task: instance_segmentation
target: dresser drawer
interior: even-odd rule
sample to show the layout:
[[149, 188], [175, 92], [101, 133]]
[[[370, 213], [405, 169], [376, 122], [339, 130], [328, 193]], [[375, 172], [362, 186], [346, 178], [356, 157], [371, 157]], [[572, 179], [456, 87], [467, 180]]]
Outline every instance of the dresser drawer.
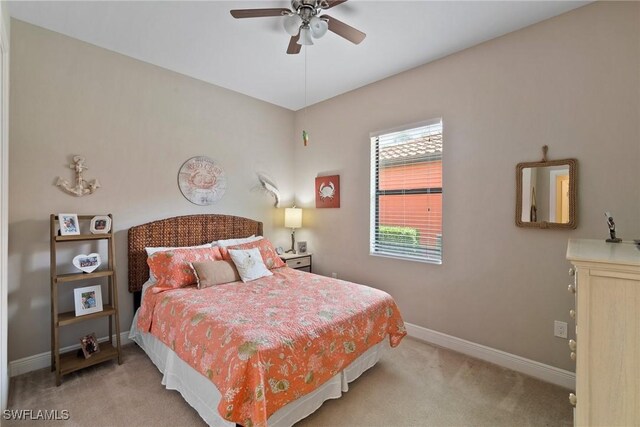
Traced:
[[287, 266], [294, 268], [308, 267], [311, 263], [309, 255], [304, 257], [292, 259], [286, 261]]

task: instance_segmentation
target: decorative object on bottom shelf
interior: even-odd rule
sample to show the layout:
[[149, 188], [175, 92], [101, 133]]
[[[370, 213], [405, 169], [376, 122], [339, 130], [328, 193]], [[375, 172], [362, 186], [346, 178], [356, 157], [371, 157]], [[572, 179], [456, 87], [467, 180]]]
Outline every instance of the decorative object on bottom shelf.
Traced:
[[101, 285], [95, 285], [86, 287], [74, 289], [75, 313], [76, 316], [80, 316], [103, 311], [103, 307], [101, 289]]
[[100, 350], [97, 338], [95, 332], [85, 336], [80, 339], [81, 346], [83, 355], [86, 359], [90, 357], [95, 353], [99, 352]]
[[95, 216], [91, 219], [90, 226], [90, 232], [93, 234], [108, 234], [111, 229], [111, 218], [106, 215], [99, 215]]
[[298, 252], [300, 254], [305, 254], [307, 251], [307, 242], [305, 241], [299, 241], [297, 242]]
[[72, 262], [74, 266], [85, 273], [91, 273], [99, 267], [101, 263], [101, 259], [99, 253], [92, 253], [88, 255], [82, 254], [75, 256]]
[[60, 235], [64, 236], [67, 235], [79, 235], [80, 231], [78, 219], [77, 214], [63, 213], [58, 214], [60, 231]]

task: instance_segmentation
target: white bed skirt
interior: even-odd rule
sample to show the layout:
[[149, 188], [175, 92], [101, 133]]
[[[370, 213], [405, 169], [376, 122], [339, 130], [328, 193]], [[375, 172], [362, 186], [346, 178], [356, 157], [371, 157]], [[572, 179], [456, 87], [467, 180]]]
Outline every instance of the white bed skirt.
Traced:
[[[208, 379], [186, 363], [174, 352], [153, 335], [139, 331], [137, 327], [137, 319], [138, 315], [136, 311], [130, 331], [129, 338], [136, 342], [147, 354], [163, 375], [162, 383], [167, 389], [179, 391], [188, 404], [193, 407], [208, 425], [214, 427], [235, 427], [235, 423], [230, 422], [222, 418], [217, 410], [221, 395], [215, 385]], [[376, 364], [384, 353], [390, 347], [388, 337], [383, 341], [369, 349], [342, 371], [314, 391], [286, 405], [270, 416], [268, 420], [269, 427], [289, 427], [317, 410], [324, 401], [341, 397], [342, 393], [348, 391], [348, 383], [358, 378], [362, 373]]]

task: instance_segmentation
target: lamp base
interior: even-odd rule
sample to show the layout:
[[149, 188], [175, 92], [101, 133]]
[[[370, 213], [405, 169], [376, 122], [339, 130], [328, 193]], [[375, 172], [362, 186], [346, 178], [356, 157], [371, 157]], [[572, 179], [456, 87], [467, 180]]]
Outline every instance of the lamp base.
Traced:
[[285, 253], [289, 253], [296, 254], [295, 245], [295, 236], [294, 238], [295, 233], [295, 229], [292, 229], [291, 238], [291, 247], [289, 250], [285, 251]]

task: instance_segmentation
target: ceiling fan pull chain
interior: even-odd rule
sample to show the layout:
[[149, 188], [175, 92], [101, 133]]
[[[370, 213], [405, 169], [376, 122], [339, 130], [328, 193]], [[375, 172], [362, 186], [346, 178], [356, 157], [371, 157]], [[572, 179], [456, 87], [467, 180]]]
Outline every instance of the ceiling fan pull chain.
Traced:
[[[304, 106], [303, 119], [304, 123], [307, 123], [307, 54], [308, 48], [305, 47], [304, 52]], [[309, 139], [309, 135], [307, 131], [303, 129], [302, 135], [303, 139], [303, 143], [305, 147], [308, 145]]]

